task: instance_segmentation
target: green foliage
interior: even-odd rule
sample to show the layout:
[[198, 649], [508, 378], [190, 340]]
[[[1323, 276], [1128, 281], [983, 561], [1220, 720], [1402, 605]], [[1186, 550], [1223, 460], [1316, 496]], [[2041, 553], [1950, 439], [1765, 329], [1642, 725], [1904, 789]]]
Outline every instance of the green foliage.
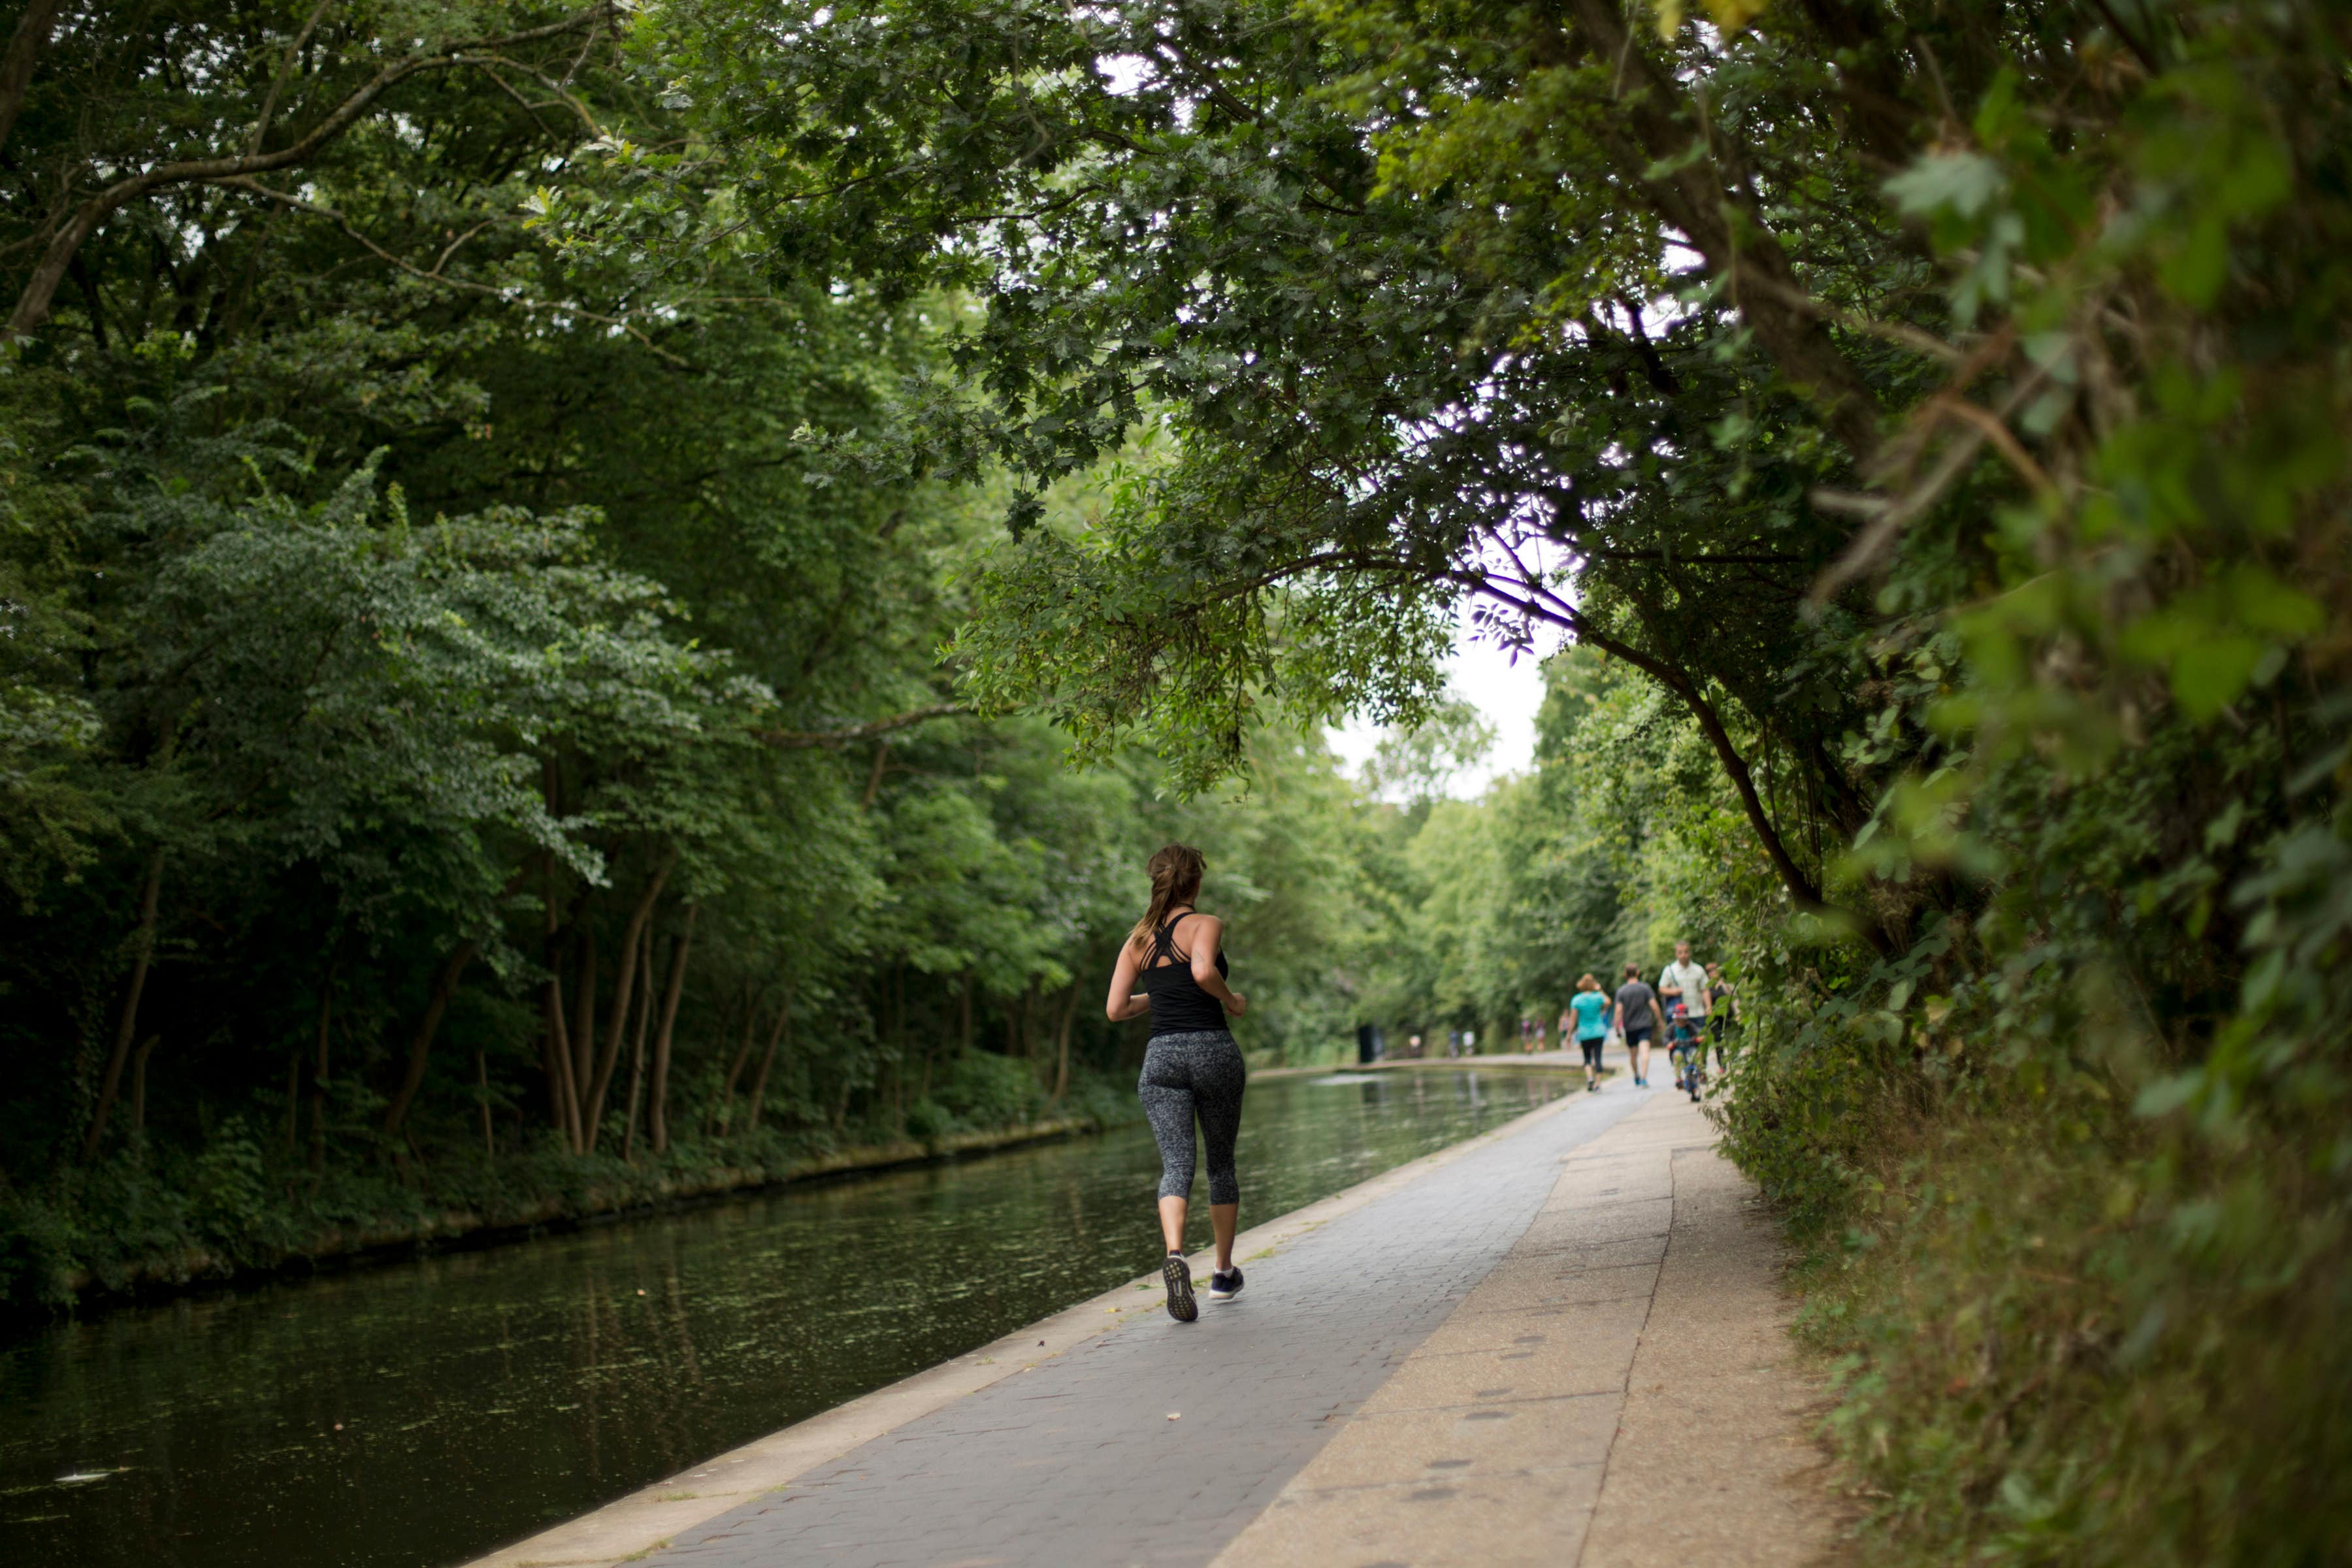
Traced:
[[[1317, 4], [1076, 10], [881, 1], [680, 17], [654, 48], [721, 121], [745, 99], [767, 142], [734, 167], [807, 195], [765, 223], [779, 247], [803, 244], [891, 181], [898, 222], [835, 225], [834, 264], [905, 287], [965, 282], [980, 313], [897, 427], [835, 447], [842, 469], [966, 475], [1002, 462], [1024, 488], [957, 640], [983, 705], [1045, 704], [1098, 756], [1141, 737], [1192, 786], [1249, 760], [1251, 716], [1360, 705], [1418, 724], [1442, 698], [1431, 647], [1461, 603], [1514, 647], [1562, 634], [1650, 683], [1553, 731], [1594, 766], [1399, 820], [1364, 853], [1371, 929], [1391, 931], [1397, 1006], [1463, 1018], [1556, 984], [1505, 906], [1634, 953], [1677, 927], [1728, 942], [1760, 1027], [1726, 1123], [1738, 1153], [1824, 1247], [1822, 1331], [1858, 1356], [1838, 1432], [1881, 1554], [1927, 1561], [2317, 1561], [2341, 1545], [2350, 1493], [2322, 1412], [2341, 1400], [2347, 1094], [2345, 593], [2347, 33], [2334, 7], [1727, 4], [1637, 17], [1606, 5]], [[1052, 486], [1139, 447], [1151, 453], [1095, 512], [1053, 518]]]
[[[970, 304], [893, 272], [845, 281], [827, 261], [890, 226], [813, 227], [800, 254], [776, 242], [774, 197], [736, 181], [740, 158], [772, 152], [818, 171], [856, 155], [845, 142], [782, 144], [652, 68], [685, 34], [648, 17], [497, 2], [461, 6], [236, 5], [73, 17], [47, 40], [5, 148], [26, 176], [0, 208], [18, 329], [0, 371], [0, 1043], [17, 1072], [0, 1117], [0, 1302], [59, 1304], [70, 1279], [170, 1278], [180, 1257], [267, 1264], [340, 1226], [397, 1228], [445, 1208], [509, 1215], [857, 1142], [1126, 1110], [1139, 1037], [1095, 1005], [1154, 847], [1181, 834], [1207, 848], [1257, 1006], [1244, 1030], [1260, 1058], [1339, 1049], [1356, 1019], [1333, 949], [1358, 797], [1321, 749], [1239, 720], [1265, 752], [1263, 789], [1242, 802], [1178, 799], [1171, 762], [1114, 749], [1095, 773], [1066, 767], [1071, 737], [1033, 716], [968, 717], [937, 655], [972, 613], [1003, 480], [959, 490], [929, 468], [844, 461], [889, 430], [896, 390], [948, 364]], [[133, 190], [46, 268], [67, 218], [121, 171], [178, 170]], [[399, 78], [340, 121], [335, 107], [384, 71]]]
[[[0, 876], [9, 889], [0, 1046], [34, 1065], [0, 1119], [18, 1280], [188, 1232], [192, 1162], [261, 1139], [273, 1194], [247, 1229], [382, 1206], [468, 1167], [483, 1096], [517, 1184], [610, 1169], [634, 1021], [614, 993], [683, 975], [667, 1161], [1003, 1114], [1129, 1052], [1084, 995], [1136, 907], [1140, 851], [1179, 835], [1208, 848], [1265, 1057], [1330, 1051], [1353, 1022], [1475, 1025], [1558, 1002], [1568, 971], [1688, 936], [1731, 950], [1752, 1026], [1729, 1142], [1817, 1247], [1815, 1331], [1852, 1361], [1833, 1435], [1890, 1560], [2312, 1562], [2340, 1547], [2347, 1224], [2352, 710], [2345, 702], [2348, 35], [2331, 6], [1933, 6], [1895, 0], [1707, 8], [1345, 0], [1178, 6], [686, 1], [638, 12], [247, 5], [78, 21], [46, 54], [6, 152], [26, 177], [0, 216], [19, 339], [0, 384]], [[1493, 641], [1532, 651], [1561, 638], [1539, 769], [1475, 805], [1440, 801], [1443, 646], [1464, 608]], [[1342, 708], [1399, 722], [1391, 802], [1366, 802], [1305, 734]], [[438, 974], [476, 951], [404, 1130], [387, 1108]], [[100, 1125], [100, 1086], [153, 1053], [150, 1126]], [[542, 98], [452, 45], [500, 36]], [[83, 229], [74, 205], [121, 170], [143, 171]], [[312, 141], [356, 81], [400, 77]], [[169, 1002], [132, 1016], [131, 974]]]

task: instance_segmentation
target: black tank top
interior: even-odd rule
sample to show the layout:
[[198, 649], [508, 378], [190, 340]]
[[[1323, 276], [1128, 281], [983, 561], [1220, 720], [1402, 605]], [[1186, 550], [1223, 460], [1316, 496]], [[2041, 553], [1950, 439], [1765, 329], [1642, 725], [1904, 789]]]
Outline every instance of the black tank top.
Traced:
[[[1203, 989], [1192, 975], [1189, 959], [1176, 950], [1172, 937], [1176, 924], [1198, 910], [1191, 910], [1171, 919], [1157, 930], [1139, 977], [1150, 1003], [1151, 1036], [1223, 1030], [1228, 1027], [1222, 1002]], [[1226, 954], [1221, 948], [1215, 964], [1221, 976], [1231, 973]]]

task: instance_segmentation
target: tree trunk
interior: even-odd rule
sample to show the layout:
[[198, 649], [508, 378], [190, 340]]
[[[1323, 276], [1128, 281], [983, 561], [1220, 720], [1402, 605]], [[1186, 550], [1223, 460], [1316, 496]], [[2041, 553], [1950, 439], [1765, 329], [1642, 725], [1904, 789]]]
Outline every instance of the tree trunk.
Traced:
[[572, 1153], [581, 1152], [577, 1117], [578, 1097], [572, 1072], [572, 1055], [564, 1015], [563, 1001], [559, 971], [551, 969], [545, 996], [546, 1010], [545, 1031], [548, 1057], [543, 1068], [549, 1085], [554, 1126], [564, 1137]]
[[116, 1037], [93, 1112], [82, 1143], [81, 1158], [86, 1161], [94, 1153], [103, 1135], [136, 1033], [139, 1007], [152, 961], [163, 858], [160, 845], [151, 851], [143, 879], [134, 935], [133, 967], [118, 1021]]
[[0, 68], [0, 144], [5, 143], [30, 85], [37, 56], [47, 43], [62, 0], [30, 0], [19, 18]]
[[298, 1047], [289, 1052], [289, 1065], [285, 1094], [285, 1112], [283, 1131], [283, 1152], [290, 1158], [297, 1147], [302, 1052]]
[[[579, 1152], [578, 1097], [569, 1033], [565, 1024], [561, 973], [562, 961], [562, 921], [559, 912], [556, 858], [551, 849], [541, 854], [543, 957], [549, 977], [543, 991], [542, 1068], [550, 1097], [552, 1122], [573, 1153]], [[555, 757], [542, 758], [542, 794], [550, 816], [561, 816], [561, 771]]]
[[690, 902], [686, 907], [686, 924], [674, 947], [662, 1006], [662, 1014], [654, 1047], [648, 1121], [654, 1153], [658, 1156], [667, 1152], [669, 1145], [667, 1121], [667, 1085], [672, 1056], [673, 1031], [690, 951], [698, 906]]
[[632, 1072], [626, 1101], [623, 1160], [634, 1163], [634, 1151], [642, 1104], [646, 1059], [646, 1048], [653, 988], [651, 950], [653, 942], [648, 937], [642, 949], [638, 965], [641, 981], [632, 1056]]
[[772, 1064], [778, 1053], [779, 1043], [791, 1039], [792, 1012], [792, 998], [789, 990], [783, 999], [776, 1027], [772, 1034], [751, 1089], [751, 1107], [747, 1121], [747, 1131], [757, 1131], [763, 1110], [765, 1091]]
[[620, 1058], [640, 947], [655, 905], [677, 857], [674, 850], [666, 854], [644, 890], [625, 930], [619, 969], [608, 1024], [605, 1045], [597, 1064], [584, 1117], [586, 1152], [593, 1152], [599, 1139], [604, 1104]]
[[326, 1140], [327, 1093], [330, 1068], [332, 988], [340, 960], [340, 954], [329, 965], [321, 988], [315, 1057], [311, 1080], [310, 1171], [315, 1175], [322, 1172]]
[[430, 1049], [449, 1002], [464, 973], [478, 949], [472, 938], [460, 941], [448, 953], [435, 978], [425, 1011], [413, 1039], [402, 1081], [384, 1114], [380, 1131], [385, 1140], [396, 1139], [425, 1074]]
[[748, 1065], [755, 1041], [756, 1023], [756, 999], [751, 984], [747, 979], [744, 984], [742, 1034], [739, 1047], [729, 1066], [715, 1102], [714, 1129], [717, 1136], [725, 1137], [730, 1124], [732, 1101], [744, 1068]]
[[146, 1079], [149, 1058], [160, 1040], [160, 1036], [150, 1035], [138, 1047], [134, 1055], [131, 1071], [131, 1089], [130, 1116], [131, 1131], [135, 1140], [143, 1135], [146, 1098]]
[[474, 1053], [477, 1069], [477, 1094], [486, 1159], [495, 1158], [495, 1144], [489, 1092], [487, 1079], [486, 1054], [478, 1046]]
[[580, 930], [582, 956], [578, 994], [573, 998], [573, 1016], [569, 1037], [572, 1053], [571, 1068], [574, 1098], [572, 1113], [575, 1134], [575, 1152], [588, 1152], [592, 1143], [587, 1110], [594, 1062], [594, 1009], [597, 981], [597, 949], [593, 930], [583, 920]]
[[1056, 1029], [1056, 1070], [1050, 1103], [1058, 1104], [1065, 1098], [1069, 1083], [1070, 1045], [1076, 1015], [1080, 1002], [1082, 987], [1075, 979], [1070, 987]]
[[1027, 1061], [1032, 1056], [1032, 1026], [1034, 1008], [1037, 994], [1035, 979], [1033, 977], [1014, 1004], [1007, 1009], [1008, 1026], [1008, 1054]]

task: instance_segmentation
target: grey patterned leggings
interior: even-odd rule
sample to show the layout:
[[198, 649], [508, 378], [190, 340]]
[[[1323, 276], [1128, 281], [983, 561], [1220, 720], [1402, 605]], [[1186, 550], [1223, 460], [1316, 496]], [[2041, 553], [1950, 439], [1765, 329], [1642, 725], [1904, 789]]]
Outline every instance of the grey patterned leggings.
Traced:
[[1193, 1183], [1195, 1151], [1193, 1125], [1196, 1115], [1206, 1144], [1210, 1200], [1215, 1205], [1238, 1203], [1239, 1190], [1234, 1157], [1246, 1073], [1240, 1050], [1228, 1030], [1160, 1035], [1150, 1039], [1139, 1083], [1139, 1096], [1158, 1143], [1163, 1166], [1159, 1195], [1189, 1198]]

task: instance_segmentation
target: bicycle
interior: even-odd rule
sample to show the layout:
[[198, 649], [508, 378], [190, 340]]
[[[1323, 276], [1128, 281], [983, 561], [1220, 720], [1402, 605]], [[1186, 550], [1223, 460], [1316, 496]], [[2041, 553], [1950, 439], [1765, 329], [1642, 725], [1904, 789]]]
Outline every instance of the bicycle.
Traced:
[[1689, 1018], [1685, 1004], [1675, 1003], [1669, 1032], [1669, 1055], [1676, 1073], [1675, 1087], [1687, 1092], [1693, 1103], [1703, 1101], [1707, 1078], [1706, 1060], [1706, 1040], [1698, 1026]]

